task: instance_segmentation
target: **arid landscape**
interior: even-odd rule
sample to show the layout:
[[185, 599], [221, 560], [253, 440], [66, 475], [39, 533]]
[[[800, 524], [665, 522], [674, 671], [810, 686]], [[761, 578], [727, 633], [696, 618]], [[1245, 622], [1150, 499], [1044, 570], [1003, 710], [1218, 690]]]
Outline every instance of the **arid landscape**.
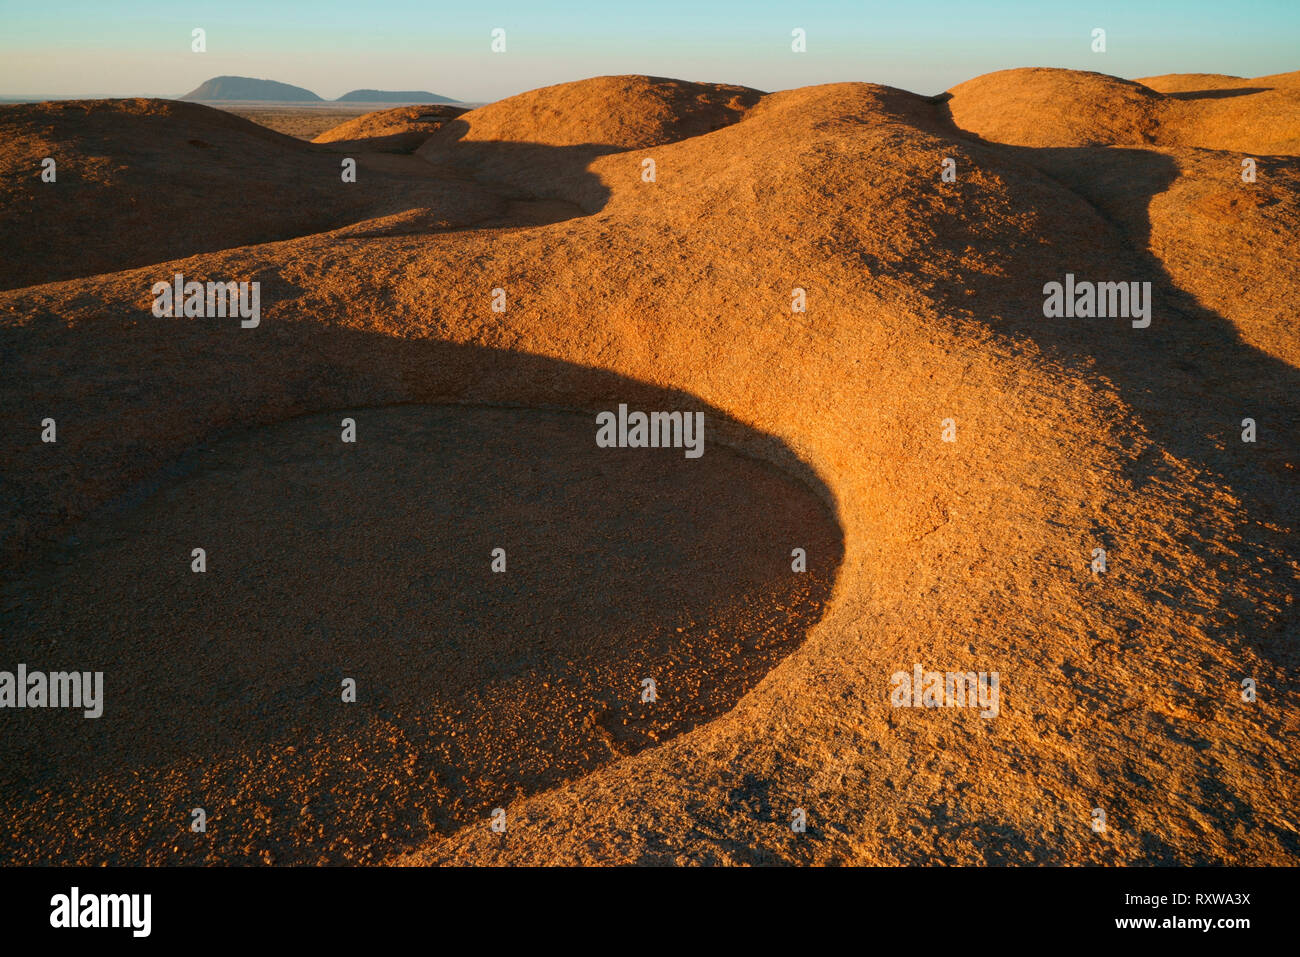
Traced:
[[[437, 103], [369, 111], [132, 98], [0, 106], [0, 411], [0, 667], [104, 672], [103, 712], [5, 709], [0, 737], [0, 860], [7, 864], [1300, 864], [1300, 690], [1296, 683], [1300, 418], [1300, 72], [1252, 78], [1182, 73], [1136, 80], [1037, 67], [985, 74], [931, 97], [864, 81], [774, 91], [638, 75], [606, 76], [533, 90], [471, 110]], [[704, 449], [601, 447], [597, 416], [620, 408], [702, 413]], [[259, 283], [258, 319], [157, 314], [154, 288], [183, 280]], [[999, 675], [997, 708], [897, 706], [894, 676], [914, 670]], [[1046, 286], [1077, 282], [1147, 285], [1146, 314], [1048, 314]]]

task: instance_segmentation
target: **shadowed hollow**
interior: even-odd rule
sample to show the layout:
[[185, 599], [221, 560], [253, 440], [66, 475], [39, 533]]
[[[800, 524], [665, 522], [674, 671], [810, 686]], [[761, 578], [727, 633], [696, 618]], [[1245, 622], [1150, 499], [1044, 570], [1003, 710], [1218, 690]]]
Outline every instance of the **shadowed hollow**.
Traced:
[[[311, 416], [248, 432], [192, 451], [144, 501], [102, 512], [5, 592], [12, 619], [5, 652], [33, 669], [82, 668], [105, 671], [104, 717], [88, 721], [78, 712], [19, 711], [6, 714], [3, 857], [28, 862], [365, 861], [486, 815], [493, 808], [647, 747], [728, 709], [801, 639], [823, 609], [841, 549], [838, 529], [819, 499], [784, 473], [706, 441], [704, 457], [687, 460], [679, 449], [598, 449], [590, 414], [464, 406], [404, 406]], [[211, 832], [195, 836], [186, 830], [193, 805], [206, 808]], [[791, 574], [790, 551], [798, 545], [810, 555], [808, 574]], [[339, 441], [344, 414], [357, 421], [357, 443]], [[193, 547], [206, 549], [207, 572], [190, 570]], [[506, 549], [506, 572], [490, 572], [490, 552]], [[341, 701], [345, 676], [357, 681], [357, 704]], [[659, 702], [641, 703], [645, 677], [655, 680]]]

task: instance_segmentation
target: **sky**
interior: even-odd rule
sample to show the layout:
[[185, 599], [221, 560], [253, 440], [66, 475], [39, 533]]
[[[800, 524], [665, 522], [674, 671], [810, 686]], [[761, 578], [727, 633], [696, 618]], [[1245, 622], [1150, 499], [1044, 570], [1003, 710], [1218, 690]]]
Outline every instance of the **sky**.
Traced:
[[[452, 4], [378, 0], [151, 2], [0, 0], [0, 96], [178, 96], [217, 75], [251, 76], [295, 84], [330, 99], [353, 89], [424, 90], [468, 102], [485, 102], [537, 87], [604, 74], [639, 73], [700, 81], [738, 83], [768, 91], [828, 82], [867, 80], [931, 95], [985, 72], [1028, 65], [1092, 70], [1130, 78], [1174, 72], [1255, 76], [1300, 69], [1300, 0], [1114, 0], [994, 0], [870, 0], [819, 2], [668, 0], [562, 2], [477, 0]], [[791, 52], [791, 30], [805, 30], [807, 52]], [[192, 52], [192, 30], [206, 30], [206, 53]], [[491, 32], [505, 29], [506, 51], [491, 52]], [[1092, 52], [1094, 28], [1106, 30], [1106, 52]]]

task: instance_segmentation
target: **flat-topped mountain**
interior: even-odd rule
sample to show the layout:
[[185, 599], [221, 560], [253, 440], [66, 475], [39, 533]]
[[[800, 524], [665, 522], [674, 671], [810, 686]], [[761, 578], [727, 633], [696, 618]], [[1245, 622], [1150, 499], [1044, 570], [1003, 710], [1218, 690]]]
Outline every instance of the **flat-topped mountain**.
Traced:
[[457, 102], [456, 100], [425, 91], [385, 91], [369, 89], [361, 89], [351, 91], [339, 97], [335, 102], [389, 103], [408, 104], [436, 103], [440, 104]]
[[180, 99], [191, 101], [236, 101], [323, 102], [322, 98], [307, 89], [271, 80], [232, 76], [213, 77]]

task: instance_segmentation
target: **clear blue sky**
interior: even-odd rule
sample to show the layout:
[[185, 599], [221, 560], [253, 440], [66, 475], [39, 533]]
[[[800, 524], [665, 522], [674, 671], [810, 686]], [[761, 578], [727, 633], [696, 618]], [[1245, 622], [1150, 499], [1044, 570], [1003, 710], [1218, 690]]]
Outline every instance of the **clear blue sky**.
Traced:
[[[611, 73], [644, 73], [776, 89], [843, 80], [865, 80], [933, 94], [980, 73], [1020, 66], [1057, 66], [1135, 77], [1172, 72], [1212, 72], [1251, 76], [1300, 69], [1300, 0], [999, 0], [860, 0], [856, 2], [717, 2], [681, 0], [570, 2], [476, 0], [454, 4], [400, 0], [257, 0], [185, 3], [35, 0], [0, 0], [0, 95], [179, 95], [214, 75], [231, 74], [274, 79], [308, 88], [329, 99], [355, 88], [420, 89], [471, 101], [486, 101], [552, 83]], [[490, 53], [490, 31], [497, 26], [507, 30], [507, 53]], [[792, 54], [789, 35], [796, 26], [807, 31], [808, 53]], [[191, 53], [191, 29], [207, 30], [207, 53]], [[1107, 29], [1107, 53], [1091, 52], [1091, 30]]]

